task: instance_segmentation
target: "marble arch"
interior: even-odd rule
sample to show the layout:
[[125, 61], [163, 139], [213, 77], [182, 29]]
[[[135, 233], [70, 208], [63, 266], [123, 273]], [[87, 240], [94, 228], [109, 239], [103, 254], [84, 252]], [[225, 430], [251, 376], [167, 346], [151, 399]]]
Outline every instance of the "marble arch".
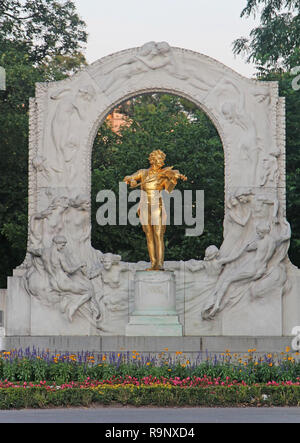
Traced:
[[[28, 251], [25, 261], [14, 273], [8, 284], [7, 315], [7, 334], [12, 335], [123, 335], [132, 305], [132, 278], [136, 265], [122, 262], [120, 257], [111, 254], [110, 269], [103, 268], [103, 254], [91, 248], [90, 229], [91, 154], [96, 132], [109, 111], [122, 101], [143, 93], [164, 92], [185, 97], [204, 110], [214, 123], [222, 140], [225, 154], [225, 199], [224, 242], [218, 254], [211, 259], [211, 268], [207, 269], [204, 262], [174, 264], [177, 282], [177, 307], [185, 335], [286, 335], [293, 322], [300, 322], [300, 311], [296, 293], [298, 274], [287, 258], [290, 230], [286, 218], [285, 150], [285, 100], [278, 95], [278, 82], [264, 82], [247, 79], [210, 57], [185, 49], [171, 47], [165, 42], [149, 42], [142, 46], [122, 51], [100, 59], [72, 77], [58, 82], [36, 84], [36, 97], [30, 100], [29, 181], [29, 222]], [[255, 265], [251, 273], [245, 274], [248, 258]], [[235, 259], [225, 263], [228, 256], [235, 250]], [[67, 252], [62, 255], [60, 244], [67, 244]], [[257, 248], [246, 250], [246, 246], [255, 242]], [[53, 271], [54, 267], [61, 275], [61, 282]], [[256, 235], [263, 236], [264, 242], [258, 240]], [[88, 268], [81, 272], [84, 263]]]

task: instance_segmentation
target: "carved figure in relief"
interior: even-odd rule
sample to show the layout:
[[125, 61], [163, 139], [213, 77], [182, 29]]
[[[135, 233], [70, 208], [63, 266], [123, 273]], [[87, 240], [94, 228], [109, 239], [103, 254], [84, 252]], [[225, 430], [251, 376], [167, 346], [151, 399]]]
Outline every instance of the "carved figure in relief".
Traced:
[[227, 78], [223, 78], [210, 93], [214, 95], [219, 103], [222, 97], [236, 97], [236, 99], [226, 98], [221, 106], [220, 111], [221, 116], [231, 125], [234, 125], [240, 129], [238, 140], [237, 152], [243, 173], [243, 178], [242, 183], [246, 186], [252, 186], [256, 184], [256, 175], [259, 153], [261, 142], [257, 133], [257, 129], [252, 116], [247, 109], [245, 95], [243, 91], [239, 88], [238, 84]]
[[92, 269], [87, 272], [88, 277], [92, 280], [98, 277], [101, 277], [101, 289], [97, 287], [96, 296], [97, 303], [101, 312], [101, 328], [108, 322], [109, 312], [116, 311], [122, 311], [124, 308], [124, 298], [115, 290], [120, 287], [121, 273], [127, 272], [129, 268], [127, 264], [121, 262], [121, 256], [107, 253], [101, 257], [102, 266], [95, 269]]
[[272, 233], [270, 223], [262, 222], [256, 226], [256, 238], [246, 246], [236, 258], [237, 262], [235, 268], [229, 267], [224, 269], [218, 281], [214, 292], [208, 304], [202, 313], [202, 319], [211, 319], [220, 311], [223, 300], [231, 284], [237, 282], [254, 282], [266, 275], [268, 268], [268, 264], [281, 244], [289, 240], [291, 236], [291, 232], [289, 224], [285, 222], [280, 233], [276, 233], [274, 228]]
[[53, 237], [60, 234], [64, 228], [63, 213], [68, 209], [69, 199], [66, 197], [56, 197], [52, 202], [50, 206], [45, 210], [32, 216], [30, 222], [30, 227], [31, 241], [39, 247], [43, 246], [48, 247], [51, 245]]
[[[34, 257], [40, 258], [49, 280], [49, 291], [61, 297], [66, 296], [71, 296], [65, 300], [65, 304], [64, 309], [70, 322], [73, 320], [74, 315], [79, 309], [82, 306], [90, 301], [92, 313], [99, 319], [100, 313], [95, 302], [95, 296], [93, 286], [90, 281], [86, 276], [86, 263], [75, 264], [71, 262], [71, 258], [66, 249], [67, 239], [63, 236], [55, 236], [51, 248], [37, 249], [30, 248], [29, 253]], [[25, 277], [30, 279], [30, 274]]]
[[46, 180], [49, 180], [50, 176], [49, 171], [46, 166], [46, 161], [47, 163], [46, 157], [37, 155], [32, 161], [32, 165], [36, 171], [42, 175]]
[[253, 194], [251, 189], [238, 189], [230, 195], [227, 204], [227, 209], [224, 221], [224, 241], [220, 250], [222, 257], [225, 257], [231, 254], [234, 254], [242, 248], [252, 229], [251, 223], [252, 215], [251, 203], [252, 195]]
[[204, 260], [201, 261], [191, 260], [185, 263], [186, 268], [191, 272], [196, 272], [204, 269], [209, 278], [215, 279], [219, 276], [222, 271], [224, 266], [228, 261], [219, 257], [220, 250], [214, 245], [212, 245], [206, 248]]
[[63, 197], [57, 197], [53, 199], [49, 207], [43, 211], [32, 216], [30, 220], [30, 240], [34, 248], [49, 247], [52, 243], [53, 237], [57, 235], [64, 235], [68, 241], [68, 248], [77, 255], [78, 259], [86, 261], [88, 267], [98, 266], [101, 260], [103, 253], [92, 248], [90, 241], [91, 228], [90, 217], [90, 205], [89, 198], [84, 193], [73, 198]]
[[28, 294], [34, 297], [44, 304], [50, 307], [55, 301], [55, 295], [51, 291], [49, 287], [49, 277], [45, 269], [41, 254], [32, 253], [29, 251], [36, 250], [32, 243], [28, 250], [28, 256], [26, 261], [27, 269], [24, 275], [23, 280], [24, 287]]
[[117, 66], [106, 72], [102, 84], [102, 91], [107, 92], [113, 85], [116, 89], [120, 85], [136, 75], [143, 74], [154, 70], [163, 69], [171, 76], [184, 80], [188, 77], [180, 72], [173, 55], [172, 50], [168, 43], [164, 42], [158, 42], [158, 43], [151, 41], [141, 46], [136, 54]]
[[266, 193], [262, 193], [264, 194], [259, 194], [255, 195], [253, 202], [253, 216], [256, 221], [262, 220], [273, 221], [277, 224], [279, 222], [278, 217], [279, 203], [277, 195], [269, 195]]
[[91, 231], [90, 212], [90, 202], [87, 195], [81, 194], [69, 200], [68, 208], [64, 215], [65, 234], [68, 239], [68, 243], [72, 246], [73, 251], [82, 259], [86, 260], [88, 267], [92, 266], [95, 260], [98, 261], [92, 248], [90, 242]]
[[120, 285], [121, 272], [128, 272], [128, 265], [121, 262], [121, 256], [108, 253], [103, 255], [102, 260], [103, 265], [102, 274], [102, 279], [104, 284], [108, 284], [112, 288], [118, 288]]
[[51, 135], [55, 149], [56, 156], [55, 163], [51, 168], [56, 172], [63, 173], [70, 169], [70, 164], [74, 158], [79, 147], [82, 133], [83, 124], [85, 121], [88, 108], [96, 93], [93, 85], [85, 85], [78, 89], [75, 94], [70, 89], [66, 88], [51, 96], [51, 99], [58, 102], [51, 124]]
[[185, 292], [185, 305], [184, 309], [186, 317], [199, 318], [199, 316], [206, 305], [211, 299], [211, 295], [215, 288], [219, 277], [222, 273], [225, 266], [233, 261], [235, 257], [221, 258], [219, 249], [214, 244], [205, 249], [205, 255], [204, 260], [198, 261], [194, 260], [190, 260], [184, 263], [185, 267], [185, 274], [184, 278], [185, 282], [184, 288]]
[[274, 186], [278, 186], [279, 174], [278, 158], [280, 155], [280, 150], [278, 149], [271, 152], [265, 157], [262, 160], [262, 169], [260, 177], [260, 186], [264, 186], [268, 183], [270, 183]]

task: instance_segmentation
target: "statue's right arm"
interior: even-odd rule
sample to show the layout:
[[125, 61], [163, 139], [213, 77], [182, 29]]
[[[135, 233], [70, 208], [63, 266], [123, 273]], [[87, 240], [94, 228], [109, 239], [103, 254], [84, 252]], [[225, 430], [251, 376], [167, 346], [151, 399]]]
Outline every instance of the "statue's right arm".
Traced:
[[144, 170], [140, 170], [129, 176], [126, 176], [123, 181], [128, 184], [132, 186], [135, 184], [131, 182], [136, 182], [142, 179], [143, 171]]
[[196, 272], [204, 269], [205, 267], [205, 265], [203, 261], [189, 260], [191, 261], [185, 262], [185, 264], [186, 268], [191, 272]]

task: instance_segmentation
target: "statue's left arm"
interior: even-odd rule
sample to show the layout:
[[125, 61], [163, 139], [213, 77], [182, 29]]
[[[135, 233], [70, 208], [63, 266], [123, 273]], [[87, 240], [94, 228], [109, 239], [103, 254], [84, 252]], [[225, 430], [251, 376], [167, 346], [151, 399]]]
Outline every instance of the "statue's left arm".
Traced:
[[172, 192], [177, 184], [178, 180], [181, 180], [186, 181], [187, 179], [187, 177], [179, 172], [178, 170], [170, 170], [166, 172], [166, 176], [164, 180], [163, 185], [164, 189], [170, 193], [171, 192]]

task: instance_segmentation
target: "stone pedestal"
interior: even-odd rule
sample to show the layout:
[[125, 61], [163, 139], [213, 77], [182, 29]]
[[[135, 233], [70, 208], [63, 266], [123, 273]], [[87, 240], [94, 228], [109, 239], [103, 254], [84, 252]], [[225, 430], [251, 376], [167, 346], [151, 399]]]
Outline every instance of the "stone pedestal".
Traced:
[[126, 330], [126, 336], [182, 336], [182, 326], [179, 322], [178, 316], [176, 310], [175, 276], [173, 272], [161, 271], [137, 271], [135, 279], [135, 308], [129, 320]]

